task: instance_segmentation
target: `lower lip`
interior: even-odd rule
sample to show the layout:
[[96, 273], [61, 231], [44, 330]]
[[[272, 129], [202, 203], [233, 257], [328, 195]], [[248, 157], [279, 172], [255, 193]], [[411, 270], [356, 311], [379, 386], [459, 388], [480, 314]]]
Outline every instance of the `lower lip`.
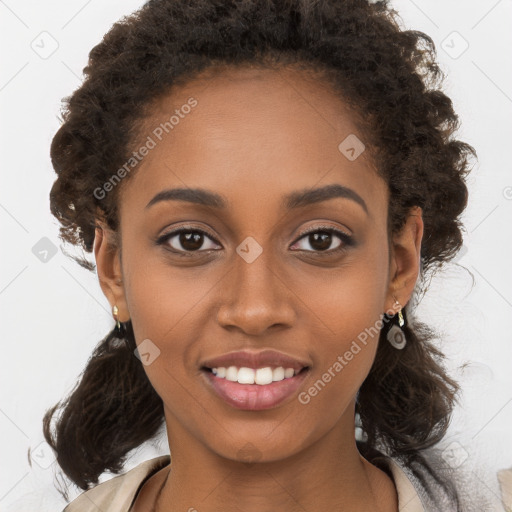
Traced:
[[295, 394], [309, 372], [308, 368], [293, 377], [288, 378], [267, 385], [249, 384], [242, 384], [218, 377], [208, 370], [203, 370], [217, 395], [219, 396], [230, 405], [236, 408], [246, 410], [261, 410], [270, 409], [276, 407]]

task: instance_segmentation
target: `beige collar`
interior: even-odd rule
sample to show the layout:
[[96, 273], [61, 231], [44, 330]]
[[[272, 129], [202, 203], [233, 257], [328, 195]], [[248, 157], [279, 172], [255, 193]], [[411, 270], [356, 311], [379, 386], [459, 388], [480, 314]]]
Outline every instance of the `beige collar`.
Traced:
[[411, 482], [397, 463], [390, 458], [386, 458], [385, 462], [391, 471], [395, 484], [397, 490], [399, 506], [399, 512], [424, 512], [424, 508], [418, 495]]

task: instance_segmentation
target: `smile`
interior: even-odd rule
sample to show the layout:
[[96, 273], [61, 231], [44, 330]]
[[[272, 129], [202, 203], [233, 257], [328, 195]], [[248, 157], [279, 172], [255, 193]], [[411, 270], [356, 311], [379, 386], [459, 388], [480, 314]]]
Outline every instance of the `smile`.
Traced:
[[212, 373], [218, 377], [234, 382], [237, 382], [241, 384], [248, 384], [267, 385], [273, 382], [281, 381], [286, 378], [290, 378], [299, 373], [299, 371], [297, 371], [292, 368], [285, 368], [281, 366], [276, 368], [267, 367], [255, 369], [244, 367], [238, 368], [234, 365], [229, 367], [220, 367], [211, 369]]
[[238, 409], [254, 411], [275, 408], [296, 394], [300, 386], [309, 372], [309, 367], [304, 367], [298, 371], [292, 368], [276, 367], [253, 368], [230, 366], [228, 367], [202, 368], [207, 379], [210, 389], [225, 402]]

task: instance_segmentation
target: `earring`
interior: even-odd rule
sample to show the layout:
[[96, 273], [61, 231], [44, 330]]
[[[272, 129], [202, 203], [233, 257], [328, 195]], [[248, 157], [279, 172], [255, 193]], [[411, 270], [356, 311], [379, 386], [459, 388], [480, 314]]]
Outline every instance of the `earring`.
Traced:
[[395, 306], [399, 308], [398, 313], [391, 317], [390, 321], [394, 322], [389, 329], [386, 336], [389, 343], [396, 349], [401, 350], [406, 346], [407, 340], [403, 331], [402, 328], [406, 325], [405, 312], [395, 297]]
[[125, 336], [125, 329], [123, 324], [119, 321], [118, 317], [119, 311], [117, 305], [114, 305], [112, 309], [112, 313], [116, 322], [116, 326], [115, 327], [116, 331], [116, 335], [119, 339], [123, 339]]

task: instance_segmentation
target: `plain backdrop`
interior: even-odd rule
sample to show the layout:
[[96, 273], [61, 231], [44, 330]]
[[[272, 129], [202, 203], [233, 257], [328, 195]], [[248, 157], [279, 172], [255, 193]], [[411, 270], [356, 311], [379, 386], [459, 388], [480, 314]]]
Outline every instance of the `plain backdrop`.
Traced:
[[[94, 347], [113, 325], [109, 304], [101, 292], [96, 275], [79, 267], [62, 252], [57, 223], [50, 213], [48, 194], [55, 177], [49, 158], [50, 143], [59, 126], [60, 101], [79, 87], [89, 51], [97, 44], [115, 21], [142, 6], [141, 0], [49, 0], [45, 2], [2, 0], [0, 4], [0, 32], [2, 56], [0, 71], [1, 151], [0, 223], [1, 227], [0, 306], [1, 319], [0, 458], [0, 510], [9, 512], [35, 510], [40, 512], [62, 510], [65, 503], [53, 484], [59, 468], [42, 434], [42, 417], [46, 409], [70, 392]], [[444, 90], [452, 99], [462, 122], [457, 136], [475, 147], [480, 157], [469, 178], [470, 203], [463, 220], [466, 227], [464, 247], [454, 263], [433, 281], [430, 290], [419, 306], [418, 317], [440, 330], [452, 375], [461, 382], [464, 391], [443, 446], [494, 495], [499, 506], [496, 470], [512, 466], [512, 333], [512, 226], [512, 67], [512, 4], [510, 0], [459, 1], [429, 0], [394, 0], [392, 4], [403, 18], [403, 27], [424, 31], [435, 41], [439, 62], [446, 75]], [[133, 452], [125, 468], [168, 451], [167, 440], [163, 437]], [[81, 492], [72, 486], [71, 499]]]

